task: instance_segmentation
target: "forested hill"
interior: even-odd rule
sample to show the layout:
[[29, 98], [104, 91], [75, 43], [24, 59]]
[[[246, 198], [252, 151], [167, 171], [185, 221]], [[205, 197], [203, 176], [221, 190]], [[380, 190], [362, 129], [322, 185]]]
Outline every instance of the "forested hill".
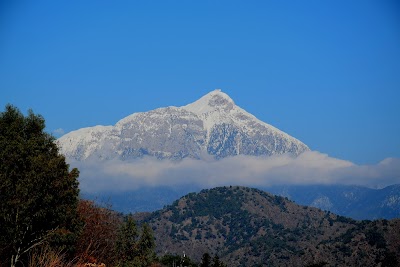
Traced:
[[400, 258], [400, 220], [357, 221], [313, 208], [298, 205], [285, 198], [273, 195], [259, 190], [242, 187], [220, 187], [187, 195], [161, 210], [153, 213], [146, 219], [153, 228], [155, 234], [158, 254], [171, 253], [180, 254], [184, 252], [190, 257], [198, 261], [205, 252], [219, 255], [222, 260], [230, 266], [376, 266], [380, 263], [384, 266], [397, 266]]

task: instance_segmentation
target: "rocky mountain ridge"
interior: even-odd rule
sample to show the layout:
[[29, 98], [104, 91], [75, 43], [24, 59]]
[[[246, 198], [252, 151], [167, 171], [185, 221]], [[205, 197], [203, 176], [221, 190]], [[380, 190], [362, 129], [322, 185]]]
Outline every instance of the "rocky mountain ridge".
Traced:
[[254, 116], [237, 106], [231, 98], [220, 90], [214, 90], [193, 103], [180, 107], [172, 107], [160, 108], [146, 112], [135, 113], [122, 119], [113, 126], [97, 126], [80, 129], [66, 134], [58, 139], [61, 151], [67, 158], [82, 161], [92, 159], [100, 160], [117, 159], [125, 160], [148, 156], [156, 157], [160, 159], [168, 159], [179, 160], [185, 158], [201, 159], [211, 157], [217, 159], [241, 154], [257, 156], [290, 153], [297, 155], [309, 149], [305, 144], [272, 126], [259, 120]]

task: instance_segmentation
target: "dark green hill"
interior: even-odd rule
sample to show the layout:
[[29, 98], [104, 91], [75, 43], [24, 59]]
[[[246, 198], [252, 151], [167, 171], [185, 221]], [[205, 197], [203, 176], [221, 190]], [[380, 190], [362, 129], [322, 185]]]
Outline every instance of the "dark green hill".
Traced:
[[173, 253], [181, 254], [184, 252], [198, 262], [205, 251], [217, 255], [230, 266], [316, 266], [324, 263], [328, 266], [396, 266], [400, 258], [400, 220], [362, 221], [357, 221], [313, 208], [298, 205], [283, 197], [275, 196], [260, 190], [241, 187], [221, 187], [187, 195], [161, 210], [153, 213], [146, 219], [151, 225], [155, 233], [158, 254]]

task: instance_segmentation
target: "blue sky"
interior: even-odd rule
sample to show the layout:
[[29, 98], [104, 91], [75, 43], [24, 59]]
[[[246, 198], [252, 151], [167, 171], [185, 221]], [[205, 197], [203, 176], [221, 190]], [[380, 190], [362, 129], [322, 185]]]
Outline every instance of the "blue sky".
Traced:
[[400, 157], [400, 5], [395, 1], [199, 1], [6, 1], [0, 1], [0, 107], [10, 103], [26, 112], [30, 107], [35, 112], [43, 115], [47, 123], [47, 130], [59, 136], [55, 131], [61, 128], [66, 132], [83, 127], [114, 124], [120, 119], [132, 113], [170, 105], [179, 106], [190, 103], [212, 90], [220, 88], [240, 106], [260, 119], [284, 131], [306, 143], [311, 149], [360, 164], [376, 163], [388, 157]]

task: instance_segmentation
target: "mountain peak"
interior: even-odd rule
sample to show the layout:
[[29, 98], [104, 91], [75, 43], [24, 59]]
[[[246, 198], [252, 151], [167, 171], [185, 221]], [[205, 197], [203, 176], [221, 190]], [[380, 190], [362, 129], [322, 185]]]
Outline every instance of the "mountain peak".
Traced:
[[180, 107], [159, 108], [151, 111], [131, 114], [121, 120], [114, 126], [99, 128], [82, 129], [65, 135], [59, 139], [62, 151], [67, 157], [82, 160], [90, 158], [107, 159], [119, 158], [123, 160], [137, 158], [145, 156], [153, 156], [158, 158], [181, 159], [186, 157], [200, 159], [206, 155], [210, 155], [217, 159], [241, 154], [248, 155], [270, 155], [288, 153], [299, 154], [310, 149], [305, 144], [270, 125], [257, 119], [256, 117], [237, 106], [228, 95], [218, 89], [210, 92], [191, 104]]
[[235, 107], [235, 103], [227, 94], [222, 92], [221, 89], [215, 89], [202, 97], [196, 101], [183, 107], [185, 109], [194, 113], [199, 114], [203, 114], [208, 113], [219, 110], [223, 110], [227, 112]]

